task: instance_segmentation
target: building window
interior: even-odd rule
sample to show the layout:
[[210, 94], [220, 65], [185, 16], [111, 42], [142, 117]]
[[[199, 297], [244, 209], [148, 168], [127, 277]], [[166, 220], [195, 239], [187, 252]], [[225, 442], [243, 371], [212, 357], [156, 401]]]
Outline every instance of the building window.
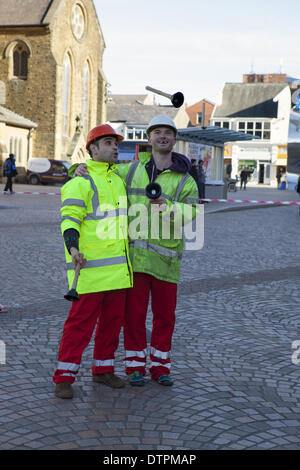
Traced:
[[198, 125], [202, 125], [202, 116], [203, 116], [202, 112], [198, 112], [200, 113], [197, 113], [197, 123]]
[[71, 63], [70, 58], [68, 54], [66, 54], [64, 59], [63, 68], [63, 82], [62, 87], [63, 85], [62, 102], [62, 130], [63, 136], [69, 136], [69, 132], [70, 110], [71, 74]]
[[85, 29], [85, 16], [83, 8], [79, 4], [75, 4], [72, 9], [71, 24], [73, 33], [75, 37], [79, 40], [83, 37]]
[[13, 54], [13, 76], [18, 78], [25, 79], [27, 78], [28, 70], [28, 61], [29, 53], [25, 46], [26, 45], [18, 44], [14, 47]]
[[83, 72], [83, 78], [82, 85], [83, 83], [82, 94], [82, 121], [83, 131], [86, 135], [87, 130], [89, 126], [89, 105], [90, 83], [90, 75], [89, 66], [88, 62], [85, 62]]
[[270, 122], [266, 122], [260, 121], [259, 122], [253, 121], [241, 121], [239, 122], [238, 123], [238, 131], [253, 135], [263, 140], [270, 140], [271, 136], [270, 128]]
[[230, 129], [230, 122], [228, 121], [215, 121], [214, 124], [214, 126], [220, 127], [228, 129]]
[[148, 140], [147, 134], [145, 129], [136, 127], [128, 127], [127, 130], [127, 140], [137, 140], [139, 141], [146, 140], [144, 141]]

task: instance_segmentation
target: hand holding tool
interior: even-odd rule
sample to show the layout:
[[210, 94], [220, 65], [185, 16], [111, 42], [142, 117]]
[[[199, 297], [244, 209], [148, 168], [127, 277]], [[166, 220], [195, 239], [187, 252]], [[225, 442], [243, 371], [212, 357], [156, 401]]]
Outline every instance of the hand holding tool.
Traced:
[[72, 286], [71, 290], [68, 291], [67, 294], [66, 293], [64, 297], [66, 300], [73, 301], [77, 301], [79, 300], [79, 296], [76, 290], [78, 279], [80, 273], [80, 269], [81, 269], [80, 263], [78, 263], [75, 270], [75, 275]]

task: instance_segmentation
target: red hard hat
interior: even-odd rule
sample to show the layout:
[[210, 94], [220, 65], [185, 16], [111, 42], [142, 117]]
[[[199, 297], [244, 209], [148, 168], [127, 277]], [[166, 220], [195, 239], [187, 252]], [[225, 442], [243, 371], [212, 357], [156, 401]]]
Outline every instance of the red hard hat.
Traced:
[[92, 142], [101, 137], [108, 136], [115, 136], [117, 139], [119, 144], [124, 138], [124, 137], [120, 135], [118, 135], [112, 127], [108, 124], [104, 124], [96, 127], [91, 130], [88, 134], [87, 139], [86, 148], [87, 150], [89, 146]]

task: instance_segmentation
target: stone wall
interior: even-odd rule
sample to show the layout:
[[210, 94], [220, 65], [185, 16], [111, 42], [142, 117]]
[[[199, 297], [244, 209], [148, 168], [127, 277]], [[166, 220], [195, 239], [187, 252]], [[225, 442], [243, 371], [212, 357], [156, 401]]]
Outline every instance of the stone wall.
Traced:
[[[88, 61], [90, 73], [89, 112], [87, 130], [105, 121], [106, 117], [105, 109], [106, 105], [105, 94], [106, 83], [102, 68], [102, 58], [105, 44], [92, 0], [64, 0], [60, 2], [54, 2], [45, 18], [45, 25], [29, 27], [0, 27], [0, 80], [4, 82], [6, 89], [6, 107], [38, 124], [33, 140], [33, 156], [61, 159], [68, 159], [73, 136], [82, 123], [75, 118], [82, 116], [83, 88], [83, 71], [84, 63]], [[62, 136], [62, 88], [63, 66], [65, 54], [69, 55], [71, 63], [71, 84], [69, 126], [69, 132], [67, 136]], [[13, 77], [13, 59], [12, 55], [14, 46], [18, 42], [25, 44], [29, 52], [27, 80]], [[85, 32], [80, 40], [76, 39], [71, 27], [71, 18], [72, 8], [76, 2], [81, 6], [85, 15]]]

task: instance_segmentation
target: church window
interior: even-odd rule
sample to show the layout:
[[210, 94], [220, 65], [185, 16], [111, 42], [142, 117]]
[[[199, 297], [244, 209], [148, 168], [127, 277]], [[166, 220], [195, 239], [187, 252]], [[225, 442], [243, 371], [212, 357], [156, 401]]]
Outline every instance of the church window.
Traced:
[[88, 128], [89, 122], [89, 109], [90, 79], [90, 73], [89, 66], [88, 62], [85, 62], [83, 71], [82, 94], [82, 118], [83, 132], [86, 134]]
[[28, 70], [28, 60], [29, 54], [24, 45], [20, 44], [17, 44], [13, 51], [13, 76], [16, 77], [20, 78], [25, 79], [27, 78]]
[[73, 33], [77, 40], [79, 40], [83, 37], [85, 29], [85, 16], [82, 8], [79, 4], [75, 4], [72, 9], [72, 14], [71, 21], [72, 29]]
[[68, 54], [66, 54], [64, 59], [63, 68], [63, 78], [62, 109], [62, 131], [64, 136], [68, 136], [69, 134], [70, 109], [71, 81], [71, 63], [70, 58]]

